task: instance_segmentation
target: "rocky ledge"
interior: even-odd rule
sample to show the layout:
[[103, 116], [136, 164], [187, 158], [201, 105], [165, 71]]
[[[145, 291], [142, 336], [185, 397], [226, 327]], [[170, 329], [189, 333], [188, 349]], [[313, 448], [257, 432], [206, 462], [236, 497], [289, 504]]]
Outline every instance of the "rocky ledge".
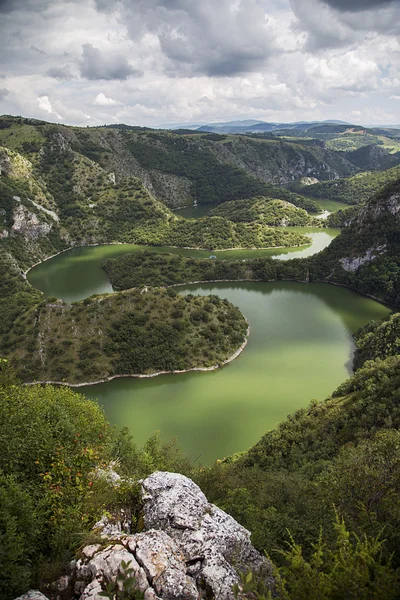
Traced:
[[[145, 600], [169, 599], [192, 600], [211, 598], [218, 600], [234, 600], [232, 588], [236, 582], [240, 586], [240, 573], [249, 571], [261, 573], [273, 588], [272, 565], [254, 549], [250, 541], [250, 533], [219, 508], [209, 503], [201, 490], [194, 482], [182, 475], [168, 472], [156, 472], [141, 482], [143, 502], [143, 532], [130, 534], [126, 518], [122, 515], [120, 521], [109, 523], [105, 517], [97, 526], [104, 542], [84, 547], [79, 559], [71, 563], [71, 573], [58, 581], [53, 587], [52, 598], [57, 599], [101, 600], [100, 593], [110, 584], [122, 586], [129, 578], [136, 589], [143, 593]], [[22, 599], [36, 598], [32, 595]]]

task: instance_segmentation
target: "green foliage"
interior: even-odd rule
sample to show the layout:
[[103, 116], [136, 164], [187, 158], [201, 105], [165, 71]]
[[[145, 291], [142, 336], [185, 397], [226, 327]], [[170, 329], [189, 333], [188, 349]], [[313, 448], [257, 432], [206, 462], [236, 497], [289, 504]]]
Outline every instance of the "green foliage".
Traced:
[[355, 206], [344, 209], [341, 209], [336, 212], [332, 213], [328, 216], [326, 220], [326, 224], [328, 227], [339, 228], [341, 229], [348, 226], [354, 218], [356, 218], [359, 211], [359, 206]]
[[269, 226], [305, 226], [309, 225], [318, 226], [322, 226], [321, 220], [311, 218], [305, 210], [297, 207], [286, 201], [277, 199], [261, 197], [242, 200], [236, 200], [224, 203], [211, 211], [210, 215], [222, 216], [234, 222], [243, 222], [247, 223], [256, 222]]
[[119, 374], [149, 374], [161, 371], [181, 370], [218, 365], [234, 353], [244, 340], [247, 329], [245, 319], [238, 309], [227, 301], [215, 296], [206, 297], [180, 296], [169, 290], [159, 289], [139, 290], [135, 289], [123, 294], [112, 294], [101, 297], [91, 297], [82, 302], [67, 305], [61, 302], [46, 301], [36, 305], [14, 322], [7, 336], [7, 344], [2, 346], [22, 379], [28, 381], [84, 382], [98, 380]]
[[343, 520], [338, 519], [335, 524], [336, 536], [334, 547], [330, 548], [320, 535], [317, 543], [313, 545], [312, 552], [307, 560], [303, 555], [302, 548], [292, 539], [287, 550], [281, 552], [286, 563], [279, 568], [277, 586], [279, 597], [285, 600], [341, 600], [345, 598], [349, 600], [389, 600], [397, 598], [399, 578], [395, 571], [382, 560], [383, 542], [378, 538], [369, 538], [365, 536], [359, 539], [347, 530]]
[[107, 598], [110, 600], [140, 600], [144, 598], [144, 596], [136, 587], [136, 580], [133, 574], [134, 570], [131, 566], [130, 568], [131, 561], [127, 562], [121, 560], [121, 567], [114, 581], [108, 582], [105, 590], [99, 593], [99, 596]]
[[36, 555], [40, 532], [39, 525], [39, 520], [36, 514], [34, 501], [23, 482], [17, 482], [15, 475], [6, 475], [0, 472], [0, 596], [5, 599], [14, 597], [23, 593], [27, 590], [30, 584], [31, 567]]
[[[260, 180], [244, 171], [233, 164], [222, 163], [213, 155], [213, 146], [221, 142], [213, 142], [204, 140], [202, 144], [186, 137], [167, 134], [153, 133], [127, 136], [127, 147], [144, 168], [151, 170], [155, 170], [186, 178], [191, 181], [191, 197], [201, 204], [217, 204], [228, 201], [260, 195], [287, 199], [297, 205], [317, 213], [319, 209], [317, 204], [311, 200], [291, 193], [287, 190], [282, 191], [277, 187]], [[255, 162], [266, 161], [275, 170], [279, 170], [275, 164], [277, 149], [285, 153], [280, 144], [275, 143], [271, 151], [268, 147], [267, 156], [258, 156]], [[251, 151], [258, 153], [263, 151], [263, 144], [246, 140], [246, 145], [251, 146]], [[235, 153], [240, 152], [240, 148], [234, 147], [228, 142], [227, 147]], [[288, 145], [285, 149], [289, 154], [293, 152], [292, 147]]]
[[355, 369], [362, 367], [367, 360], [384, 359], [390, 356], [396, 355], [400, 355], [400, 313], [396, 313], [383, 321], [377, 322], [373, 321], [358, 331], [355, 336], [356, 344], [356, 350], [354, 364]]
[[[155, 470], [166, 469], [190, 474], [193, 467], [174, 441], [163, 443], [157, 433], [149, 440], [143, 450], [137, 450], [126, 430], [117, 431], [110, 426], [99, 406], [66, 388], [27, 386], [20, 385], [11, 374], [0, 378], [0, 439], [2, 446], [0, 466], [0, 594], [2, 599], [9, 600], [33, 587], [46, 584], [57, 578], [78, 547], [91, 540], [91, 526], [107, 511], [112, 513], [122, 507], [131, 514], [133, 531], [140, 527], [142, 505], [138, 486], [130, 481], [145, 477]], [[117, 598], [142, 598], [133, 588], [130, 566], [126, 565], [121, 572], [117, 583], [123, 583], [124, 593]], [[108, 480], [106, 474], [110, 466], [129, 478], [116, 487]]]
[[317, 199], [328, 199], [352, 205], [364, 203], [381, 190], [387, 185], [393, 183], [399, 179], [400, 175], [400, 164], [385, 171], [366, 171], [347, 178], [331, 181], [322, 182], [310, 185], [304, 186], [295, 185], [294, 188], [300, 192]]
[[285, 551], [290, 540], [288, 530], [302, 549], [305, 559], [309, 561], [321, 526], [325, 538], [331, 545], [336, 538], [332, 523], [335, 505], [354, 533], [361, 539], [364, 534], [375, 537], [382, 532], [387, 541], [382, 549], [384, 561], [388, 561], [392, 554], [394, 567], [400, 566], [399, 522], [398, 495], [400, 491], [399, 429], [400, 423], [400, 356], [392, 356], [383, 361], [369, 362], [335, 392], [334, 396], [322, 402], [314, 402], [306, 409], [302, 409], [291, 415], [274, 430], [269, 432], [251, 449], [240, 456], [218, 462], [211, 467], [200, 469], [195, 478], [209, 499], [236, 518], [241, 524], [252, 532], [252, 541], [258, 549], [267, 551], [278, 565], [283, 564], [283, 555], [274, 553], [276, 549]]
[[278, 261], [271, 259], [255, 259], [243, 261], [239, 260], [233, 261], [187, 258], [179, 255], [167, 254], [157, 254], [145, 251], [140, 253], [125, 254], [115, 259], [107, 259], [103, 266], [107, 273], [114, 288], [120, 290], [142, 285], [171, 285], [196, 281], [233, 280], [253, 280], [296, 279], [304, 281], [308, 278], [307, 262], [298, 260], [286, 261]]
[[110, 459], [113, 434], [99, 406], [66, 389], [31, 387], [24, 387], [8, 379], [2, 379], [0, 390], [0, 434], [2, 449], [0, 464], [0, 536], [2, 540], [0, 558], [2, 579], [0, 583], [1, 597], [7, 599], [25, 591], [31, 585], [36, 569], [51, 557], [53, 561], [67, 560], [105, 508], [98, 495], [94, 506], [91, 499], [99, 490], [93, 483], [93, 470], [99, 465]]

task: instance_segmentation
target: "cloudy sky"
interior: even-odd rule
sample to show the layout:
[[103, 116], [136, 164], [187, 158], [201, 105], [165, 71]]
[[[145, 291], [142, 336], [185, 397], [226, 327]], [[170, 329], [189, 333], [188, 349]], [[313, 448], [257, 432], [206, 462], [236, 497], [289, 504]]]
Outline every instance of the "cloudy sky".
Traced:
[[122, 122], [135, 125], [150, 125], [191, 122], [199, 123], [235, 119], [258, 119], [270, 121], [337, 119], [366, 124], [400, 124], [400, 0], [0, 0], [0, 114], [17, 114], [76, 125], [93, 125]]

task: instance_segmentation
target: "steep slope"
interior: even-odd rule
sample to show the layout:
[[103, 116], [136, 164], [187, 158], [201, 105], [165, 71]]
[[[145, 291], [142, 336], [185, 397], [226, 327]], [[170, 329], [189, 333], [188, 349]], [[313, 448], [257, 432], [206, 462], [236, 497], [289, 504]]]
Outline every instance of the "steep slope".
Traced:
[[396, 153], [390, 153], [388, 149], [378, 145], [373, 145], [363, 146], [360, 148], [351, 152], [346, 152], [346, 158], [357, 167], [363, 170], [371, 170], [376, 169], [380, 170], [384, 169], [388, 169], [399, 164], [400, 162], [400, 144], [398, 144], [399, 147]]
[[300, 185], [296, 184], [290, 187], [296, 192], [306, 194], [311, 197], [317, 199], [327, 199], [352, 205], [360, 204], [365, 202], [372, 196], [389, 184], [398, 180], [400, 176], [400, 166], [396, 166], [390, 169], [382, 171], [369, 171], [357, 174], [349, 178], [338, 179], [337, 181], [324, 181], [307, 185]]
[[350, 286], [364, 293], [372, 295], [396, 306], [400, 306], [400, 178], [396, 183], [389, 185], [381, 192], [372, 198], [357, 214], [337, 238], [319, 255], [310, 259], [311, 277]]
[[[96, 163], [109, 174], [114, 173], [117, 182], [126, 177], [138, 177], [151, 193], [173, 207], [190, 204], [196, 201], [200, 203], [216, 203], [263, 194], [278, 198], [274, 186], [309, 175], [322, 179], [334, 179], [355, 173], [358, 169], [342, 156], [319, 147], [307, 147], [275, 140], [253, 139], [249, 137], [204, 135], [191, 133], [184, 135], [163, 131], [153, 131], [142, 128], [84, 128], [68, 127], [22, 118], [0, 117], [0, 144], [21, 153], [30, 159], [39, 170], [45, 170], [50, 154], [57, 146], [63, 150], [75, 153], [73, 158], [81, 160], [85, 157]], [[318, 211], [317, 205], [308, 199], [292, 196], [283, 198], [308, 210]], [[92, 185], [102, 173], [92, 167]], [[71, 181], [72, 188], [81, 184]]]

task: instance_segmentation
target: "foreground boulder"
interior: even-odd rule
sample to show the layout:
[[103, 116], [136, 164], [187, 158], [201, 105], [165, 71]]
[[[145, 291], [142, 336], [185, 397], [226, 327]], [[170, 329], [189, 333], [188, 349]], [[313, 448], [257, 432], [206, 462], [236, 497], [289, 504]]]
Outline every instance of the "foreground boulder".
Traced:
[[101, 600], [99, 594], [110, 582], [124, 586], [123, 580], [132, 579], [135, 587], [143, 593], [145, 600], [195, 600], [212, 597], [218, 600], [229, 600], [234, 598], [232, 588], [235, 583], [240, 584], [240, 572], [262, 572], [264, 577], [269, 578], [272, 586], [271, 565], [251, 546], [250, 533], [224, 512], [208, 502], [205, 496], [196, 484], [182, 475], [157, 471], [141, 483], [144, 503], [144, 532], [128, 535], [121, 533], [115, 538], [107, 536], [107, 546], [97, 544], [84, 548], [81, 557], [74, 566], [71, 581], [74, 597], [83, 600]]

